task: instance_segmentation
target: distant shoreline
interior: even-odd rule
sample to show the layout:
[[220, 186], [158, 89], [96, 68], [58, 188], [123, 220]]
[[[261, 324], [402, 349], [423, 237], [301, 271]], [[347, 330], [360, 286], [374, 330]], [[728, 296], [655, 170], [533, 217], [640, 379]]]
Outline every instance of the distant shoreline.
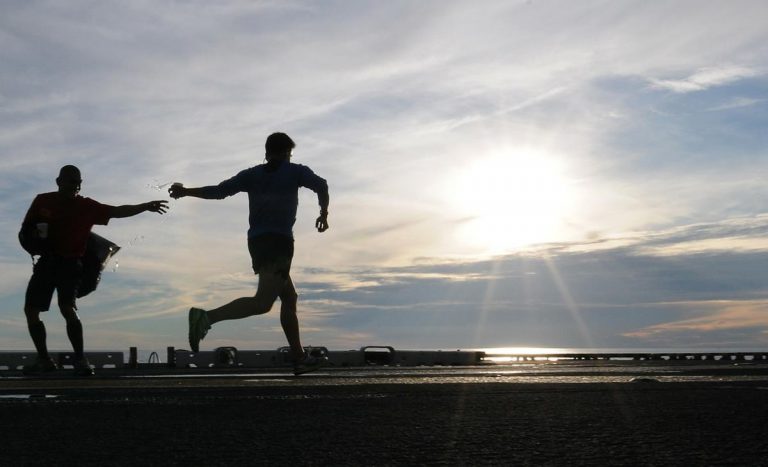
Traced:
[[[768, 350], [697, 350], [689, 351], [677, 349], [666, 351], [659, 349], [599, 349], [503, 348], [440, 350], [421, 350], [399, 349], [389, 346], [365, 346], [355, 350], [335, 350], [319, 347], [314, 347], [329, 357], [332, 366], [398, 365], [402, 366], [502, 364], [506, 363], [582, 361], [653, 361], [658, 362], [667, 361], [719, 363], [739, 362], [768, 363]], [[193, 353], [187, 350], [168, 347], [162, 353], [130, 347], [127, 352], [90, 350], [86, 352], [93, 365], [115, 367], [127, 366], [134, 368], [139, 364], [174, 367], [209, 367], [234, 366], [246, 368], [279, 367], [286, 363], [287, 347], [263, 350], [238, 349], [234, 347], [225, 347]], [[0, 350], [0, 371], [18, 367], [35, 358], [34, 351]], [[50, 351], [59, 364], [65, 366], [72, 357], [71, 351]]]

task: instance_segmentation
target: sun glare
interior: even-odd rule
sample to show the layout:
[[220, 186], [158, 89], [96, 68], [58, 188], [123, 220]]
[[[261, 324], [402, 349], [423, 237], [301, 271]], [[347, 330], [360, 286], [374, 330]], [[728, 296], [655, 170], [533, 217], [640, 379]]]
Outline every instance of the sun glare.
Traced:
[[497, 254], [525, 247], [533, 244], [556, 240], [563, 229], [572, 198], [563, 165], [558, 159], [549, 154], [532, 149], [501, 150], [472, 162], [458, 174], [451, 188], [452, 203], [464, 219], [457, 232], [461, 241], [488, 254]]

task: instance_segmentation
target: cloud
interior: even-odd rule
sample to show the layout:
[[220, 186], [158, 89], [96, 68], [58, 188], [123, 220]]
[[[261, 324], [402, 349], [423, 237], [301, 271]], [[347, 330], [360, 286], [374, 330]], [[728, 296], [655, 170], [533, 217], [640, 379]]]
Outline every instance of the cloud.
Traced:
[[714, 112], [719, 111], [727, 110], [738, 109], [749, 107], [766, 102], [768, 99], [762, 98], [734, 97], [729, 101], [723, 104], [712, 107], [706, 110]]
[[736, 66], [724, 66], [720, 67], [713, 67], [701, 69], [686, 78], [677, 80], [671, 79], [650, 79], [653, 88], [669, 90], [676, 93], [685, 93], [703, 91], [711, 88], [730, 84], [739, 80], [756, 76], [763, 74], [758, 71], [746, 67]]
[[[768, 332], [768, 300], [751, 300], [727, 301], [711, 301], [670, 303], [666, 305], [683, 307], [700, 316], [657, 324], [624, 334], [626, 337], [649, 341], [663, 338], [669, 341], [681, 336], [685, 338], [691, 335], [713, 334], [727, 332], [737, 335], [741, 332], [742, 338], [755, 334], [760, 335]], [[750, 344], [749, 340], [745, 340], [741, 344]], [[753, 346], [761, 341], [753, 341]]]
[[686, 252], [745, 251], [768, 251], [768, 215], [761, 214], [754, 216], [734, 218], [716, 222], [687, 225], [643, 235], [640, 248], [647, 254], [656, 255], [676, 254], [682, 252]]
[[[481, 261], [426, 261], [414, 266], [329, 272], [312, 271], [303, 285], [302, 297], [315, 309], [330, 312], [325, 316], [331, 325], [356, 330], [375, 329], [380, 341], [400, 343], [415, 336], [414, 323], [439, 324], [442, 334], [431, 333], [422, 337], [423, 345], [438, 347], [454, 344], [467, 347], [495, 344], [531, 343], [530, 336], [537, 336], [537, 346], [559, 344], [575, 347], [610, 347], [706, 345], [701, 333], [719, 337], [714, 342], [726, 342], [743, 346], [760, 345], [762, 332], [768, 324], [765, 317], [766, 275], [764, 263], [768, 258], [768, 245], [758, 250], [741, 251], [718, 247], [715, 238], [762, 237], [766, 223], [762, 217], [755, 219], [736, 219], [716, 224], [682, 227], [651, 235], [620, 239], [615, 243], [594, 242], [583, 244], [543, 245], [539, 251], [497, 257]], [[711, 249], [690, 249], [683, 245], [706, 237], [713, 241]], [[311, 277], [324, 277], [330, 281], [314, 283]], [[662, 255], [656, 250], [663, 246], [670, 248]]]

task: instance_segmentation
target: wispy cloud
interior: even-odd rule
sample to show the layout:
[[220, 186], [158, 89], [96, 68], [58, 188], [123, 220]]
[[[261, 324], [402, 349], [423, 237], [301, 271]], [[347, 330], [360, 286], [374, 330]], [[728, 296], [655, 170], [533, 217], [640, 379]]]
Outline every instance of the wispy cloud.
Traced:
[[[753, 300], [727, 301], [712, 301], [673, 303], [667, 305], [683, 307], [700, 316], [691, 318], [657, 324], [623, 334], [628, 337], [642, 339], [655, 339], [661, 336], [669, 338], [688, 334], [713, 333], [725, 331], [753, 331], [760, 334], [768, 333], [768, 300]], [[759, 343], [753, 341], [753, 345]], [[745, 344], [749, 344], [748, 340]]]
[[744, 108], [749, 107], [760, 104], [764, 102], [768, 101], [768, 98], [754, 98], [740, 97], [736, 97], [723, 104], [717, 105], [706, 110], [711, 111], [720, 111], [727, 110]]
[[730, 84], [739, 80], [760, 75], [760, 71], [740, 66], [722, 66], [718, 67], [704, 68], [697, 71], [693, 74], [683, 79], [651, 79], [650, 82], [654, 88], [669, 90], [678, 93], [685, 93], [703, 91], [715, 87]]

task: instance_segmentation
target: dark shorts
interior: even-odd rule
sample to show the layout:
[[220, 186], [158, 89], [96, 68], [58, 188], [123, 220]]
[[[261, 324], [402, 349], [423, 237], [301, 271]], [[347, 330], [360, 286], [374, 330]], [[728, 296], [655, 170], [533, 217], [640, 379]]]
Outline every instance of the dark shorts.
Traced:
[[57, 290], [58, 303], [60, 307], [72, 306], [76, 310], [76, 298], [82, 277], [82, 261], [78, 258], [72, 259], [53, 256], [43, 256], [38, 260], [33, 269], [33, 273], [27, 288], [25, 298], [25, 308], [32, 308], [38, 311], [49, 311], [54, 290]]
[[289, 277], [290, 270], [294, 251], [294, 242], [292, 238], [284, 235], [276, 234], [262, 234], [248, 240], [248, 245], [249, 251], [252, 261], [252, 266], [255, 274], [270, 272], [278, 274], [285, 278]]

